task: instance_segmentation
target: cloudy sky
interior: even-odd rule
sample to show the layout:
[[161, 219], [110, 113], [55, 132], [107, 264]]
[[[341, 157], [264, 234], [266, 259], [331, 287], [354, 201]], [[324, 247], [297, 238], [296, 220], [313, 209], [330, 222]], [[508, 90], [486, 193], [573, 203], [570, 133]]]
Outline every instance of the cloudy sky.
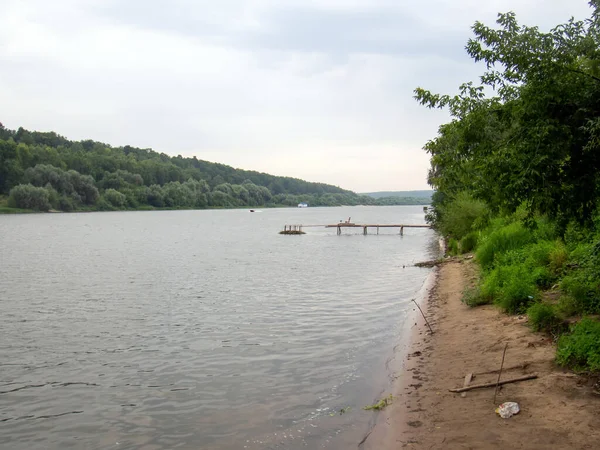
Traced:
[[515, 11], [521, 22], [547, 29], [574, 16], [580, 19], [590, 15], [586, 0], [140, 0], [0, 0], [0, 120], [6, 127], [53, 131], [73, 139], [93, 139], [117, 146], [126, 144], [228, 164], [233, 166], [335, 184], [358, 192], [426, 188], [427, 156], [421, 147], [449, 117], [443, 111], [429, 111], [412, 100], [412, 90], [418, 86], [444, 93], [454, 93], [461, 82], [476, 79], [482, 70], [467, 57], [464, 47], [475, 19], [492, 25], [498, 12]]

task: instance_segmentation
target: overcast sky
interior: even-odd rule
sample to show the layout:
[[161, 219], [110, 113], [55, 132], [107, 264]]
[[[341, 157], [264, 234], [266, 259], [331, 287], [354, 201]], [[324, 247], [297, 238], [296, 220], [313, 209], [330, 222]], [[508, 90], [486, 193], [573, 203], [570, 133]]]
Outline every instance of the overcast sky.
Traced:
[[248, 169], [330, 183], [359, 192], [426, 188], [428, 158], [422, 147], [448, 118], [445, 112], [428, 110], [412, 100], [413, 89], [418, 86], [444, 93], [455, 93], [459, 83], [475, 79], [482, 71], [463, 51], [475, 20], [493, 25], [497, 12], [515, 11], [520, 22], [548, 29], [572, 16], [581, 19], [590, 15], [587, 0], [116, 0], [0, 0], [0, 120], [6, 127], [53, 131], [75, 140], [90, 138], [117, 146], [129, 144], [175, 155], [180, 154]]

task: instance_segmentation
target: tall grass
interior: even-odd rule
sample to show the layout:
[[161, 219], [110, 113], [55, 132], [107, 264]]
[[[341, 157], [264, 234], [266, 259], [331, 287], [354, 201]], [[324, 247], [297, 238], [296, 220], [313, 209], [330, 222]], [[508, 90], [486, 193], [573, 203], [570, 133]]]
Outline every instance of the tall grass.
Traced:
[[527, 309], [527, 314], [531, 328], [535, 331], [540, 331], [553, 332], [559, 329], [561, 324], [561, 321], [555, 312], [554, 308], [550, 305], [546, 303], [535, 303]]
[[521, 223], [515, 222], [495, 230], [490, 233], [483, 236], [476, 252], [477, 259], [484, 268], [490, 268], [494, 262], [495, 257], [508, 251], [518, 249], [534, 241], [535, 237], [531, 230], [527, 229]]
[[539, 297], [539, 290], [549, 288], [556, 280], [567, 260], [567, 251], [561, 240], [557, 239], [554, 225], [542, 218], [537, 221], [532, 228], [528, 228], [518, 221], [511, 222], [505, 218], [492, 220], [489, 226], [481, 232], [476, 250], [476, 256], [483, 269], [482, 276], [476, 301], [470, 298], [471, 303], [495, 302], [507, 313], [521, 313]]
[[600, 371], [600, 322], [594, 320], [589, 318], [584, 318], [578, 323], [572, 326], [571, 333], [561, 336], [558, 341], [557, 352], [557, 362], [562, 365], [574, 368], [576, 370]]
[[463, 253], [471, 252], [476, 247], [478, 239], [478, 232], [473, 231], [463, 236], [459, 243], [460, 252]]

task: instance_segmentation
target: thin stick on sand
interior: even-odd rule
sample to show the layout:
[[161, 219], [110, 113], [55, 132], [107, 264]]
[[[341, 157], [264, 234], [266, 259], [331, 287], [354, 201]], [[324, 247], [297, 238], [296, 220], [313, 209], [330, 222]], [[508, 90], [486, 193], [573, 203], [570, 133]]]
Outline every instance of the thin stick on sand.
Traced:
[[427, 325], [428, 326], [431, 333], [431, 334], [435, 334], [434, 333], [425, 315], [420, 307], [414, 299], [411, 300], [415, 303], [415, 304], [421, 313]]
[[504, 349], [503, 353], [502, 360], [498, 376], [495, 389], [493, 402], [495, 405], [496, 401], [496, 398], [499, 384], [505, 358], [506, 351], [508, 346], [508, 342], [507, 342]]

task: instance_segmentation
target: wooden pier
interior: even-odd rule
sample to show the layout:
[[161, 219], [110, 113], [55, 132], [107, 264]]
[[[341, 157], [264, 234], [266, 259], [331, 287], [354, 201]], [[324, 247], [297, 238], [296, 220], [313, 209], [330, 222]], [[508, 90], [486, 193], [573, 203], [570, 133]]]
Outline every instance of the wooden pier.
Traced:
[[[430, 225], [424, 224], [359, 224], [347, 222], [341, 222], [336, 224], [316, 225], [285, 225], [283, 231], [279, 234], [305, 234], [301, 232], [303, 227], [315, 227], [336, 228], [339, 236], [342, 232], [342, 228], [363, 228], [363, 235], [368, 235], [368, 228], [375, 228], [378, 235], [380, 228], [399, 228], [399, 235], [403, 235], [404, 228], [430, 228]], [[300, 230], [300, 233], [293, 231]]]

